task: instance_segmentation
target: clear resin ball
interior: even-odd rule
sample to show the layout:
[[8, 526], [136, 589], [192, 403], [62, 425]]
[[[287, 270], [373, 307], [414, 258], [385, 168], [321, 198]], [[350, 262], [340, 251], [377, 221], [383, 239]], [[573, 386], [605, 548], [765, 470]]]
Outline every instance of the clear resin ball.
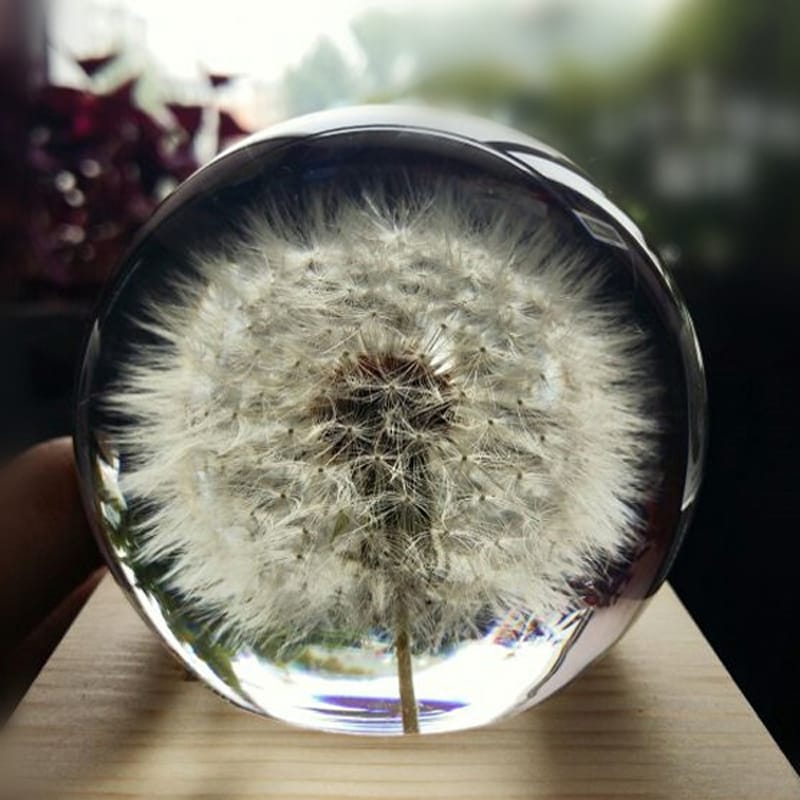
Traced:
[[245, 709], [311, 728], [350, 733], [385, 734], [449, 731], [480, 725], [536, 704], [564, 685], [616, 641], [663, 580], [695, 503], [704, 446], [705, 393], [701, 362], [690, 319], [670, 280], [631, 222], [563, 156], [521, 134], [477, 120], [398, 108], [367, 107], [318, 114], [282, 124], [221, 155], [178, 188], [147, 223], [105, 294], [88, 339], [79, 380], [76, 447], [86, 506], [116, 579], [175, 656], [219, 694]]

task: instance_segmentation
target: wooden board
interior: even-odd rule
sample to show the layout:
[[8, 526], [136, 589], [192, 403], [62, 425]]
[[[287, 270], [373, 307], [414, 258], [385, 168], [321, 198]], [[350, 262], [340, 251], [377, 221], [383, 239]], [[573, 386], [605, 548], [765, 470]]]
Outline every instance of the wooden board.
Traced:
[[211, 800], [265, 799], [320, 800], [324, 798], [442, 798], [541, 799], [747, 798], [766, 800], [800, 797], [800, 782], [673, 593], [665, 586], [623, 641], [568, 688], [539, 707], [491, 727], [462, 733], [404, 739], [358, 738], [306, 732], [247, 714], [225, 703], [197, 682], [189, 681], [134, 612], [111, 579], [104, 580], [18, 710], [6, 735], [6, 769], [14, 771], [16, 797], [48, 796], [74, 800], [180, 798]]

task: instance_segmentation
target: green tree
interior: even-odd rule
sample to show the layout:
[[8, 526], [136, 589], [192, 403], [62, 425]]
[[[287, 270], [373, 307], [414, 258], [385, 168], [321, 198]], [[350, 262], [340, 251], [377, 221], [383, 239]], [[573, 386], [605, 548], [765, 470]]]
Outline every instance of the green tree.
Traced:
[[350, 102], [357, 93], [357, 82], [352, 69], [337, 46], [328, 37], [322, 37], [296, 67], [289, 69], [284, 78], [283, 88], [288, 109], [292, 114], [301, 114]]

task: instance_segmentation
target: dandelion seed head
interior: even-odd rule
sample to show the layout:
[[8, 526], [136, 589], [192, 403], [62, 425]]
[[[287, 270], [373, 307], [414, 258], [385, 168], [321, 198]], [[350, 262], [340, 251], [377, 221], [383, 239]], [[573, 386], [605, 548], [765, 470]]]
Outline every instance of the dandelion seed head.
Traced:
[[654, 390], [648, 343], [623, 308], [604, 299], [603, 274], [586, 248], [565, 241], [546, 219], [523, 224], [473, 205], [467, 192], [433, 183], [391, 200], [378, 187], [358, 198], [331, 193], [308, 204], [300, 224], [274, 203], [253, 209], [245, 224], [217, 247], [195, 257], [195, 277], [175, 286], [170, 302], [154, 300], [141, 322], [160, 342], [140, 349], [107, 402], [133, 421], [119, 435], [129, 464], [121, 479], [126, 496], [145, 501], [136, 532], [142, 560], [170, 559], [168, 583], [186, 602], [214, 617], [219, 628], [243, 639], [273, 633], [296, 641], [325, 630], [390, 629], [399, 595], [403, 597], [415, 646], [433, 649], [449, 637], [478, 633], [478, 620], [519, 606], [541, 615], [581, 604], [576, 581], [622, 558], [641, 535], [641, 507], [652, 493], [657, 427], [649, 410]]

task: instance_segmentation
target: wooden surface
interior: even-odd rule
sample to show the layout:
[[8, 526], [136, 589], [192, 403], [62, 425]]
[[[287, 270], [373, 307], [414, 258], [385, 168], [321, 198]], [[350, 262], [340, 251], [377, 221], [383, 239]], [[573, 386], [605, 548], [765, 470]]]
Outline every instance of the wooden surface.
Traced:
[[633, 798], [748, 798], [766, 800], [800, 797], [800, 782], [669, 588], [665, 587], [623, 641], [568, 688], [539, 707], [492, 727], [456, 734], [400, 739], [368, 739], [304, 732], [236, 710], [196, 682], [185, 680], [181, 670], [132, 610], [117, 587], [106, 578], [21, 705], [5, 737], [8, 776], [13, 771], [16, 797], [48, 796], [75, 799], [199, 798], [203, 800], [365, 798], [554, 798], [626, 800]]

